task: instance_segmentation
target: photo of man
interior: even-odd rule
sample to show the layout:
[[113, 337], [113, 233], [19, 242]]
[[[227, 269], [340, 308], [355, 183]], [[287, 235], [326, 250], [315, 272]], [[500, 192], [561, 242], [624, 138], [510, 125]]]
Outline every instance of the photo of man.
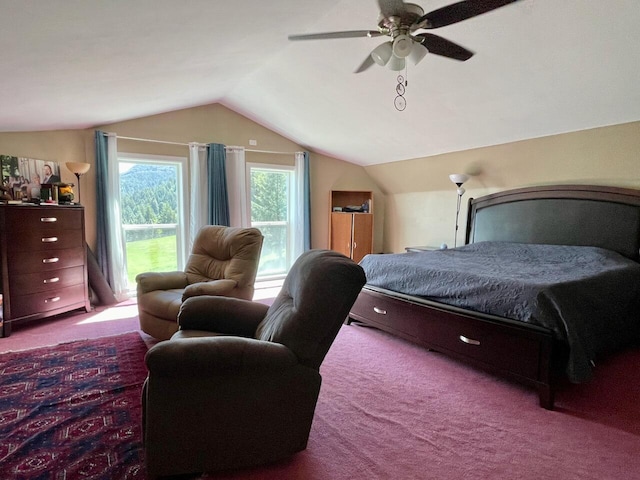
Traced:
[[55, 174], [51, 165], [46, 163], [44, 166], [42, 178], [42, 183], [49, 184], [60, 183], [61, 179], [60, 179], [59, 175]]

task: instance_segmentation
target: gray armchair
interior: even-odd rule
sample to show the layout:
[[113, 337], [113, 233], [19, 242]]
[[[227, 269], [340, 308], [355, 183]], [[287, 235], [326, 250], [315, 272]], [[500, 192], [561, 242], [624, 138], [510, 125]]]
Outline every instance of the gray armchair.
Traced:
[[197, 234], [186, 266], [185, 271], [163, 272], [148, 272], [137, 275], [137, 300], [141, 330], [159, 340], [167, 340], [178, 330], [177, 317], [182, 302], [187, 298], [200, 295], [211, 295], [226, 296], [251, 300], [254, 293], [254, 285], [260, 257], [263, 240], [260, 230], [253, 228], [240, 228], [220, 226], [204, 226]]
[[146, 362], [149, 373], [143, 389], [143, 425], [147, 477], [205, 472], [259, 465], [281, 459], [306, 448], [321, 383], [319, 368], [366, 280], [362, 267], [335, 251], [313, 250], [300, 256], [293, 266], [272, 306], [233, 298], [206, 296], [189, 298], [183, 303], [179, 316], [180, 330], [168, 341], [157, 344], [147, 352]]

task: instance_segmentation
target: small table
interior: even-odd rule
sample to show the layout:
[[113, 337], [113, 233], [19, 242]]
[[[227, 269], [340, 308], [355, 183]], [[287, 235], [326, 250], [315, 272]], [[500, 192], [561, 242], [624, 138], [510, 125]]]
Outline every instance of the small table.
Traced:
[[408, 252], [421, 252], [426, 251], [439, 250], [440, 248], [441, 247], [431, 246], [412, 246], [408, 247], [405, 247], [405, 251]]

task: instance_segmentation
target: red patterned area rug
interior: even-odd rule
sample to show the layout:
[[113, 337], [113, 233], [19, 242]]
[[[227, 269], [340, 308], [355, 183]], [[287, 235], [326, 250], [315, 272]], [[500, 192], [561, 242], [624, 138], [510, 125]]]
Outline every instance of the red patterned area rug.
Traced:
[[0, 354], [0, 478], [13, 480], [128, 479], [145, 479], [141, 440], [141, 388], [147, 373], [144, 360], [147, 348], [137, 331], [125, 334], [72, 342], [44, 348]]

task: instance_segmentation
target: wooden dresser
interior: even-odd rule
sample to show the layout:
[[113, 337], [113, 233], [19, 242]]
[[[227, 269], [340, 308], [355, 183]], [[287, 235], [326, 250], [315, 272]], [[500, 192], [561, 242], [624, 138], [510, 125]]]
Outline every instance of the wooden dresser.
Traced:
[[0, 291], [3, 305], [0, 310], [1, 337], [10, 336], [13, 322], [38, 319], [81, 308], [90, 311], [90, 304], [88, 294], [87, 257], [85, 241], [84, 210], [81, 206], [33, 205], [0, 205]]

